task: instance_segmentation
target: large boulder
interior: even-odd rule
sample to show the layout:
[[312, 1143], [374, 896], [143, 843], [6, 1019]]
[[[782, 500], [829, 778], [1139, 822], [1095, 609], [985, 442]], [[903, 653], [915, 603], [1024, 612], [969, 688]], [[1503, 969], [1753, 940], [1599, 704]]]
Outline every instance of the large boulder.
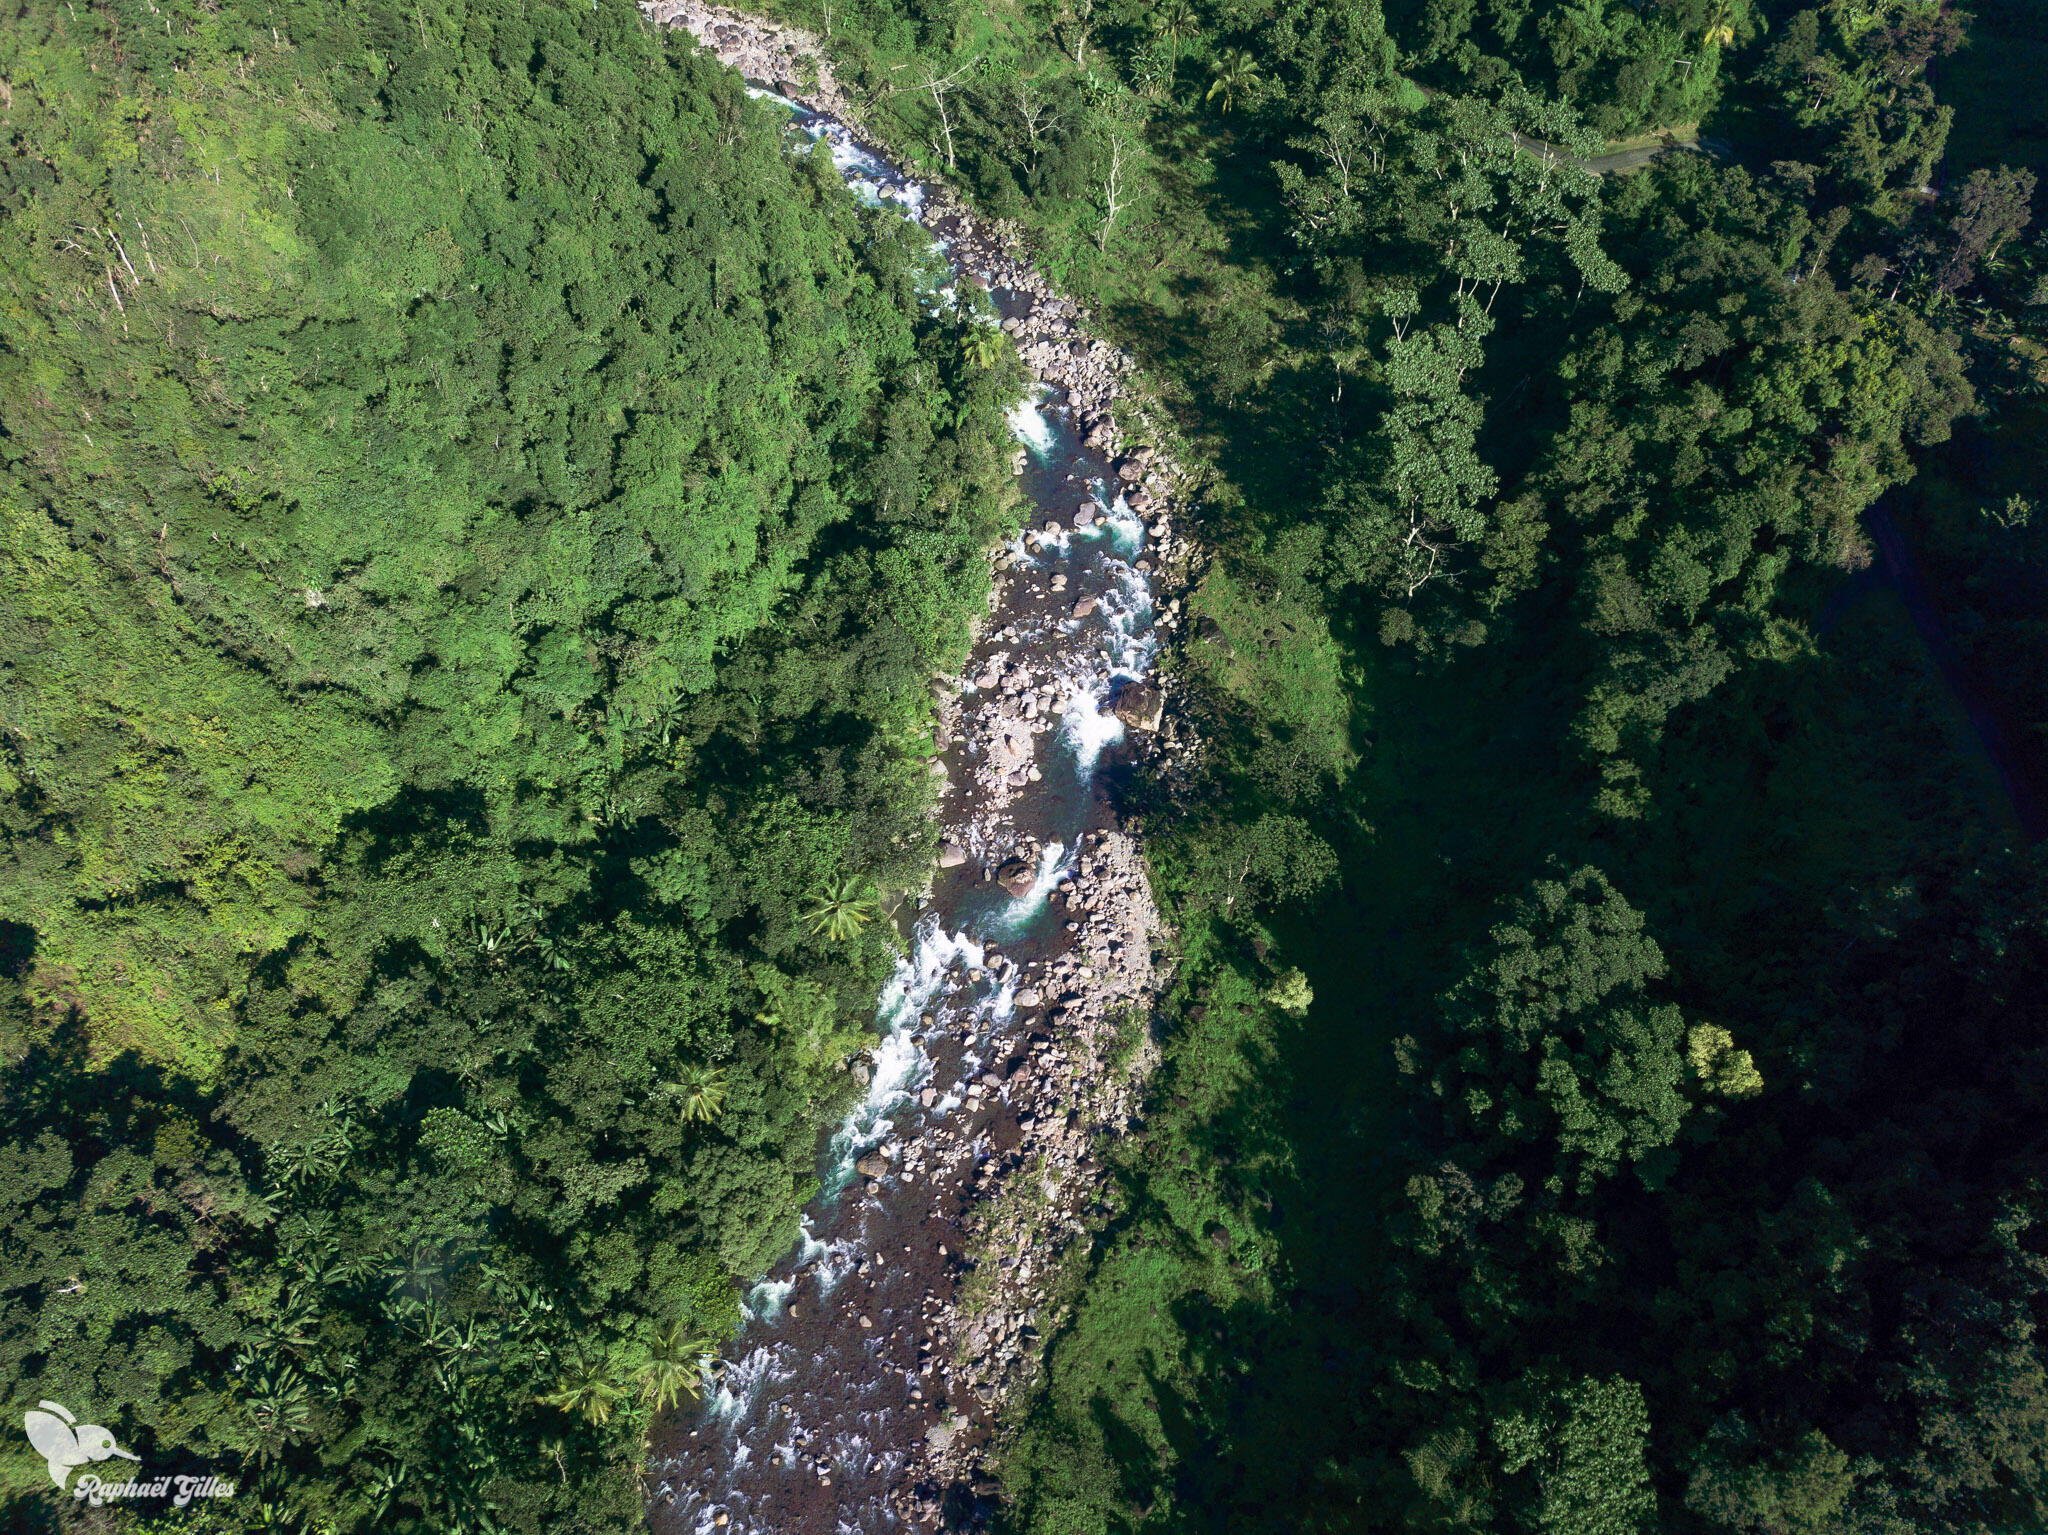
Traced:
[[1013, 858], [1004, 862], [995, 872], [996, 883], [1008, 894], [1014, 898], [1020, 898], [1028, 894], [1035, 883], [1036, 873], [1034, 866], [1027, 860], [1020, 858]]
[[948, 869], [961, 866], [968, 861], [968, 856], [964, 849], [956, 842], [949, 839], [941, 843], [938, 850], [938, 864], [940, 868]]
[[1115, 716], [1128, 727], [1149, 732], [1158, 731], [1163, 717], [1163, 696], [1157, 688], [1145, 683], [1131, 683], [1119, 692], [1112, 705]]

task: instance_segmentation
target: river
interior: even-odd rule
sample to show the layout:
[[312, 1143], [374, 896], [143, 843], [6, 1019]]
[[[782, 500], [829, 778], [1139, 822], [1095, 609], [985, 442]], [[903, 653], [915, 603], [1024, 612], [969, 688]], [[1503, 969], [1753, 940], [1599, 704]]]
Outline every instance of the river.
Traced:
[[[1092, 397], [1059, 380], [1081, 348], [1069, 320], [1073, 312], [985, 240], [962, 238], [962, 212], [897, 170], [837, 120], [754, 81], [750, 93], [789, 119], [793, 152], [828, 150], [853, 195], [920, 220], [945, 252], [956, 280], [987, 288], [1030, 359], [1060, 356], [1010, 415], [1022, 452], [1020, 485], [1033, 510], [1025, 532], [997, 555], [997, 592], [944, 727], [946, 786], [938, 804], [946, 863], [904, 924], [904, 954], [879, 1000], [867, 1096], [830, 1137], [800, 1245], [746, 1297], [747, 1323], [699, 1410], [656, 1432], [644, 1481], [656, 1530], [844, 1535], [925, 1525], [972, 1511], [974, 1447], [987, 1441], [1006, 1378], [1015, 1382], [1031, 1327], [962, 1318], [957, 1293], [974, 1271], [964, 1227], [1006, 1180], [1028, 1176], [1085, 1202], [1094, 1137], [1116, 1132], [1121, 1103], [1097, 1083], [1111, 1004], [1141, 1004], [1151, 996], [1156, 925], [1133, 838], [1119, 826], [1104, 779], [1159, 720], [1150, 664], [1173, 615], [1156, 610], [1153, 584], [1165, 503], [1102, 449], [1116, 438]], [[760, 43], [746, 20], [718, 12], [716, 51], [739, 60]], [[1028, 1290], [1036, 1259], [1028, 1254], [991, 1277]]]

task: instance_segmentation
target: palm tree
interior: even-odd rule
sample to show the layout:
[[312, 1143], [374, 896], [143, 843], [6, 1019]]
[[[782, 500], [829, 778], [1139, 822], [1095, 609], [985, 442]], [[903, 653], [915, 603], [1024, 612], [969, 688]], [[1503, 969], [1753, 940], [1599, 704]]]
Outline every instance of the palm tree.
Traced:
[[711, 1340], [690, 1335], [679, 1321], [658, 1329], [648, 1351], [648, 1359], [634, 1372], [643, 1400], [657, 1410], [666, 1410], [686, 1395], [694, 1401], [699, 1395], [699, 1381], [715, 1346]]
[[615, 1405], [624, 1393], [609, 1377], [605, 1361], [598, 1357], [586, 1356], [569, 1365], [558, 1382], [556, 1390], [535, 1397], [536, 1402], [583, 1416], [590, 1423], [600, 1425], [608, 1421]]
[[1196, 17], [1187, 0], [1162, 0], [1154, 10], [1152, 24], [1154, 34], [1168, 39], [1171, 49], [1166, 91], [1171, 94], [1177, 69], [1178, 49], [1181, 40], [1196, 29]]
[[1258, 61], [1243, 47], [1234, 47], [1221, 52], [1213, 68], [1213, 80], [1204, 100], [1213, 102], [1220, 96], [1222, 100], [1220, 110], [1229, 114], [1241, 95], [1248, 93], [1260, 82]]
[[677, 1081], [662, 1084], [663, 1088], [677, 1103], [681, 1118], [686, 1121], [711, 1121], [721, 1112], [726, 1093], [725, 1073], [715, 1068], [699, 1064], [683, 1068]]
[[307, 1383], [290, 1363], [265, 1370], [245, 1387], [247, 1404], [258, 1431], [258, 1455], [266, 1460], [282, 1452], [284, 1448], [304, 1435], [310, 1420]]
[[822, 886], [802, 915], [812, 934], [834, 942], [844, 942], [856, 937], [862, 928], [878, 914], [877, 902], [863, 893], [862, 884], [852, 876]]

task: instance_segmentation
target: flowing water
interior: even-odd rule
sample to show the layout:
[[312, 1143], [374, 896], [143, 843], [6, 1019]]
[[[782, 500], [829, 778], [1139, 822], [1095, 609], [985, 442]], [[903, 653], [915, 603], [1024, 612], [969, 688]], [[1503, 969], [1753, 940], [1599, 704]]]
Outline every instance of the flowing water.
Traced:
[[[964, 866], [940, 873], [878, 1004], [872, 1078], [864, 1100], [832, 1134], [823, 1155], [822, 1195], [805, 1213], [800, 1246], [747, 1296], [748, 1322], [699, 1412], [659, 1434], [649, 1465], [650, 1516], [659, 1531], [853, 1534], [898, 1528], [890, 1496], [945, 1413], [979, 1405], [949, 1396], [947, 1342], [926, 1321], [964, 1275], [956, 1222], [975, 1164], [1016, 1146], [1020, 1120], [997, 1098], [977, 1109], [964, 1087], [1011, 1050], [1018, 1025], [1017, 995], [1069, 941], [1048, 900], [1089, 832], [1109, 816], [1101, 786], [1125, 731], [1110, 707], [1118, 687], [1146, 675], [1157, 646], [1143, 522], [1122, 499], [1108, 463], [1083, 449], [1063, 393], [1040, 384], [1009, 416], [1026, 458], [1020, 484], [1035, 514], [1008, 551], [1012, 579], [967, 667], [962, 721], [973, 720], [987, 685], [1021, 662], [1037, 695], [1050, 695], [1032, 759], [1038, 772], [995, 814], [973, 786], [984, 748], [972, 723], [945, 755], [953, 791], [940, 804], [948, 835], [970, 855]], [[756, 88], [791, 114], [793, 148], [824, 147], [856, 197], [922, 217], [925, 191], [857, 141], [843, 124]], [[993, 285], [941, 226], [931, 231], [955, 272], [989, 287], [1005, 315], [1028, 310], [1031, 298]], [[1031, 888], [1013, 897], [988, 876], [1016, 845], [1038, 849]], [[854, 1163], [879, 1151], [891, 1171], [871, 1180]]]

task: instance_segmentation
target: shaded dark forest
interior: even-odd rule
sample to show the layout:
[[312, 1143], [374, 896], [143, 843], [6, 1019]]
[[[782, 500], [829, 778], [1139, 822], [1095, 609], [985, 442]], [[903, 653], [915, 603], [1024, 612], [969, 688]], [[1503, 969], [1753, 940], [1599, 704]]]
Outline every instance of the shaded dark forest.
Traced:
[[2040, 433], [2048, 263], [2031, 218], [2044, 133], [2033, 84], [2048, 36], [2034, 6], [1715, 0], [1571, 6], [1499, 0], [966, 7], [934, 2], [786, 7], [830, 36], [904, 152], [969, 179], [987, 207], [1015, 215], [1146, 360], [1208, 475], [1197, 633], [1175, 661], [1211, 746], [1204, 783], [1137, 791], [1187, 966], [1158, 1028], [1166, 1059], [1050, 1348], [1039, 1400], [1003, 1453], [1005, 1527], [1069, 1535], [1146, 1530], [2026, 1531], [2048, 1519], [2048, 1380], [2043, 1373], [2044, 881]]

